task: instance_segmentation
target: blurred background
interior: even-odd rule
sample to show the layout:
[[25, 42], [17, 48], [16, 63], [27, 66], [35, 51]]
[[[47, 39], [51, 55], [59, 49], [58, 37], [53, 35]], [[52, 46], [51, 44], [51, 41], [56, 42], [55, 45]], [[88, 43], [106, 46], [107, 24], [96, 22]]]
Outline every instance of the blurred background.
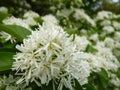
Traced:
[[[75, 1], [73, 0], [0, 0], [0, 6], [5, 6], [9, 8], [9, 12], [16, 16], [21, 15], [28, 10], [32, 10], [40, 14], [40, 15], [44, 15], [51, 12], [51, 10], [49, 10], [50, 6], [52, 6], [58, 3], [55, 2], [64, 1], [65, 1], [69, 3], [70, 2]], [[93, 15], [94, 12], [94, 14], [97, 13], [99, 11], [103, 10], [112, 11], [113, 13], [120, 14], [120, 0], [83, 0], [83, 4], [85, 5], [81, 6], [81, 8], [84, 8], [89, 15]]]

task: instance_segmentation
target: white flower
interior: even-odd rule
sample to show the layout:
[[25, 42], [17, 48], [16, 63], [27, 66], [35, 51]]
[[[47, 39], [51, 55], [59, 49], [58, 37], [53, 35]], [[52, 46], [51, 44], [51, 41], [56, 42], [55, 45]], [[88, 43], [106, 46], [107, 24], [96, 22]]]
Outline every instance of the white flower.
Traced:
[[5, 7], [0, 7], [0, 12], [4, 13], [8, 13], [8, 9]]
[[111, 76], [111, 78], [110, 82], [117, 87], [120, 87], [120, 78], [118, 78], [115, 74], [111, 74], [110, 78]]
[[50, 14], [42, 17], [43, 21], [43, 23], [42, 23], [44, 28], [51, 28], [51, 30], [54, 26], [55, 29], [60, 29], [62, 27], [58, 26], [59, 21], [58, 23], [58, 20], [55, 18], [56, 17]]
[[90, 69], [89, 63], [87, 62], [88, 61], [83, 58], [81, 58], [81, 54], [84, 54], [79, 52], [78, 52], [76, 53], [75, 53], [73, 61], [71, 61], [66, 70], [75, 78], [76, 78], [81, 85], [87, 84], [88, 82], [88, 78], [90, 75], [91, 70]]
[[48, 15], [46, 15], [42, 17], [42, 18], [44, 22], [44, 23], [51, 24], [51, 23], [54, 24], [58, 24], [58, 20], [55, 18], [56, 17], [51, 14]]
[[104, 26], [103, 29], [107, 34], [109, 34], [115, 31], [113, 27], [111, 26]]
[[[89, 43], [90, 43], [85, 36], [79, 36], [75, 35], [75, 38], [73, 42], [76, 46], [76, 49], [79, 51], [84, 51]], [[72, 37], [73, 39], [73, 36]]]
[[111, 23], [111, 21], [109, 20], [104, 20], [99, 24], [102, 26], [109, 26]]
[[98, 35], [99, 37], [98, 33], [94, 33], [96, 34], [92, 34], [89, 38], [89, 39], [97, 42], [99, 40]]
[[73, 87], [73, 85], [71, 81], [74, 81], [72, 80], [73, 78], [70, 74], [67, 78], [63, 77], [62, 77], [58, 86], [58, 90], [63, 90], [63, 88], [64, 86], [70, 90], [74, 90]]
[[39, 14], [35, 12], [31, 11], [29, 11], [25, 13], [23, 17], [26, 18], [35, 18], [39, 17]]
[[0, 33], [0, 37], [1, 39], [5, 39], [5, 41], [10, 41], [12, 43], [16, 42], [15, 38], [13, 37], [9, 34], [5, 32], [1, 31]]
[[105, 48], [105, 43], [104, 42], [100, 42], [103, 44], [97, 43], [98, 44], [94, 47], [98, 50], [98, 53], [97, 51], [95, 55], [102, 58], [100, 61], [101, 62], [103, 66], [102, 67], [106, 70], [108, 70], [117, 71], [120, 66], [120, 64], [116, 57], [114, 56], [111, 49], [106, 47]]
[[120, 15], [118, 13], [117, 15], [113, 15], [113, 18], [120, 18]]
[[16, 82], [17, 79], [18, 81], [19, 77], [13, 78], [12, 74], [11, 76], [10, 74], [7, 78], [7, 76], [0, 77], [0, 89], [3, 90], [1, 89], [5, 88], [5, 90], [32, 90], [32, 88], [28, 87], [26, 87], [26, 84], [21, 84], [17, 85]]
[[99, 57], [90, 53], [87, 53], [83, 52], [81, 53], [77, 53], [79, 54], [75, 56], [77, 56], [77, 58], [79, 58], [84, 61], [88, 61], [87, 62], [89, 65], [88, 72], [90, 69], [91, 73], [92, 71], [97, 72], [99, 72], [101, 70], [102, 66], [101, 61], [100, 63], [101, 57]]
[[114, 23], [112, 23], [114, 28], [118, 30], [120, 30], [120, 23], [115, 21], [112, 22]]
[[95, 26], [96, 25], [93, 19], [90, 18], [84, 11], [85, 10], [79, 9], [75, 9], [75, 12], [73, 17], [77, 20], [85, 19], [83, 20], [85, 20], [93, 26]]
[[25, 22], [23, 22], [25, 21], [19, 18], [17, 18], [13, 16], [11, 17], [9, 17], [3, 20], [2, 22], [7, 25], [17, 25], [21, 26], [30, 30], [30, 29], [29, 25]]
[[120, 32], [118, 32], [116, 31], [114, 35], [114, 39], [118, 42], [120, 42]]
[[40, 17], [38, 13], [31, 11], [29, 11], [25, 13], [23, 17], [25, 18], [24, 21], [25, 22], [29, 25], [32, 26], [39, 24], [35, 21], [35, 17], [36, 18]]
[[113, 17], [113, 13], [108, 11], [100, 11], [99, 13], [98, 11], [97, 17], [96, 15], [95, 21], [106, 19], [109, 19]]
[[107, 37], [106, 37], [104, 41], [105, 45], [106, 46], [112, 49], [115, 47], [115, 43], [114, 39]]
[[25, 18], [24, 21], [26, 23], [30, 26], [38, 25], [38, 23], [33, 19], [35, 18], [30, 17], [29, 18]]
[[72, 9], [68, 9], [64, 8], [65, 9], [60, 10], [62, 11], [58, 10], [57, 12], [57, 16], [61, 16], [67, 18], [68, 18], [68, 16], [74, 11]]
[[80, 33], [85, 34], [87, 33], [87, 30], [86, 29], [82, 29], [81, 28]]

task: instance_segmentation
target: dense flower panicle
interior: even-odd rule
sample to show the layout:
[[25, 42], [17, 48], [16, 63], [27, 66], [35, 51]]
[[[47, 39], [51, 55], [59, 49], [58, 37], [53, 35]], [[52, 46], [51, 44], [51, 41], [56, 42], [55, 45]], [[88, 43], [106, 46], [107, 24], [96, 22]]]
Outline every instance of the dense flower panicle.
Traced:
[[89, 62], [88, 63], [86, 59], [81, 57], [81, 53], [83, 56], [83, 53], [81, 52], [77, 52], [75, 53], [74, 54], [73, 60], [69, 63], [68, 67], [67, 65], [67, 70], [66, 68], [67, 72], [68, 72], [75, 78], [76, 78], [81, 85], [83, 85], [87, 83], [88, 81], [88, 77], [89, 77], [91, 72]]
[[65, 69], [65, 68], [68, 64], [68, 62], [70, 62], [72, 58], [72, 54], [75, 52], [73, 44], [70, 41], [67, 34], [65, 32], [58, 30], [54, 30], [54, 28], [52, 28], [52, 30], [48, 28], [48, 30], [44, 30], [44, 27], [40, 27], [38, 31], [35, 31], [31, 33], [33, 34], [29, 36], [27, 40], [26, 38], [21, 45], [17, 45], [16, 48], [22, 52], [16, 54], [14, 58], [16, 60], [13, 64], [13, 70], [17, 70], [18, 74], [17, 72], [18, 75], [20, 70], [21, 71], [23, 72], [23, 80], [27, 82], [28, 83], [34, 81], [36, 82], [37, 79], [40, 79], [40, 84], [48, 84], [50, 80], [58, 78], [58, 80], [63, 73], [64, 75]]
[[[70, 40], [72, 39], [68, 37], [69, 35], [63, 31], [63, 29], [59, 26], [55, 24], [51, 23], [54, 25], [48, 27], [45, 23], [48, 21], [44, 22], [42, 26], [39, 26], [39, 29], [35, 31], [32, 32], [32, 35], [31, 35], [26, 39], [23, 40], [23, 44], [15, 46], [21, 52], [17, 53], [14, 57], [15, 61], [13, 64], [13, 68], [12, 69], [17, 71], [16, 75], [22, 75], [22, 78], [17, 81], [18, 84], [24, 82], [26, 82], [28, 85], [30, 82], [34, 82], [39, 86], [42, 84], [48, 84], [52, 79], [53, 81], [57, 79], [61, 81], [60, 82], [58, 86], [59, 90], [64, 86], [72, 90], [72, 84], [73, 78], [77, 79], [80, 84], [83, 85], [87, 83], [88, 81], [88, 76], [89, 78], [91, 72], [96, 71], [94, 72], [99, 72], [100, 70], [103, 66], [101, 62], [98, 62], [102, 59], [101, 56], [98, 57], [90, 53], [80, 52], [85, 50], [87, 46], [90, 42], [88, 41], [86, 37], [78, 37], [76, 34], [74, 41]], [[69, 85], [67, 84], [68, 82], [69, 84]]]
[[[101, 61], [100, 63], [101, 57], [98, 57], [92, 54], [83, 52], [80, 52], [76, 54], [76, 57], [79, 58], [79, 59], [84, 61], [88, 63], [89, 64], [89, 68], [86, 69], [90, 69], [87, 71], [91, 70], [89, 71], [93, 72], [91, 71], [98, 72], [101, 70], [102, 66]], [[87, 75], [89, 76], [88, 73]], [[87, 66], [88, 68], [88, 65]]]
[[[85, 36], [79, 36], [75, 35], [75, 38], [73, 42], [76, 46], [76, 49], [79, 51], [84, 51], [86, 48], [89, 43], [90, 45], [90, 43]], [[70, 37], [73, 39], [73, 36]]]
[[117, 87], [119, 87], [120, 89], [120, 78], [119, 78], [114, 74], [110, 74], [111, 76], [110, 75], [111, 78], [110, 83], [111, 83]]
[[117, 56], [114, 56], [111, 49], [106, 47], [104, 42], [98, 42], [96, 46], [94, 47], [99, 51], [94, 55], [96, 55], [103, 58], [103, 59], [100, 60], [101, 63], [103, 63], [103, 68], [107, 70], [117, 71], [120, 66], [120, 64], [116, 57]]

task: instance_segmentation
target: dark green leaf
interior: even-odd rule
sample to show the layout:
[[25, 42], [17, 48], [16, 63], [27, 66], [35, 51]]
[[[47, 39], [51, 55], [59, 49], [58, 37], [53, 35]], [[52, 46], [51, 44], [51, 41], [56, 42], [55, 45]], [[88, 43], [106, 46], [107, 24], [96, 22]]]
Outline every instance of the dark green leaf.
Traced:
[[11, 15], [9, 14], [8, 14], [0, 12], [0, 22], [1, 24], [2, 20]]
[[15, 55], [15, 53], [13, 52], [2, 51], [4, 50], [0, 51], [0, 71], [3, 71], [11, 69], [12, 64], [14, 60], [13, 59], [13, 55]]
[[[42, 87], [42, 90], [53, 90], [53, 84], [51, 80], [48, 85], [42, 85], [41, 89]], [[55, 88], [55, 90], [56, 90], [56, 89]]]
[[0, 48], [0, 52], [13, 52], [13, 53], [17, 52], [17, 50], [13, 48]]
[[71, 34], [75, 34], [76, 32], [76, 30], [70, 29], [65, 29], [66, 32], [71, 35]]
[[90, 83], [88, 83], [85, 85], [84, 86], [85, 90], [96, 90], [94, 86], [89, 82]]
[[109, 78], [107, 73], [104, 69], [100, 69], [102, 70], [96, 74], [98, 74], [98, 82], [99, 80], [98, 84], [99, 86], [97, 87], [101, 90], [105, 89], [106, 88], [107, 88], [109, 82]]
[[74, 90], [83, 90], [82, 86], [81, 86], [77, 80], [75, 78], [75, 85]]
[[85, 52], [89, 52], [88, 53], [90, 52], [93, 53], [99, 51], [92, 46], [93, 45], [88, 44], [86, 48]]
[[35, 21], [41, 24], [42, 24], [43, 20], [39, 17], [33, 19], [35, 20]]

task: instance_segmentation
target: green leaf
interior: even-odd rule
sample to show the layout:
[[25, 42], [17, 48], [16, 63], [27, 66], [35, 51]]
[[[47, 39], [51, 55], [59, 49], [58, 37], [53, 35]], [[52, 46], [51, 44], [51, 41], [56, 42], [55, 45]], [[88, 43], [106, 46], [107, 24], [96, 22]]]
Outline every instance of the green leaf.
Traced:
[[83, 90], [82, 86], [81, 86], [77, 80], [75, 78], [75, 85], [74, 90]]
[[0, 52], [13, 52], [13, 53], [17, 52], [17, 49], [13, 48], [0, 48]]
[[70, 29], [65, 29], [66, 32], [71, 35], [71, 34], [75, 34], [76, 32], [76, 30]]
[[36, 17], [38, 18], [34, 18], [35, 21], [41, 24], [43, 23], [43, 21], [41, 17]]
[[2, 23], [2, 20], [11, 15], [9, 14], [8, 14], [0, 12], [0, 23]]
[[93, 53], [99, 51], [92, 46], [93, 45], [88, 44], [86, 48], [85, 52], [89, 52], [88, 53], [90, 52]]
[[[54, 90], [53, 88], [53, 84], [51, 80], [48, 85], [42, 85], [41, 89], [42, 88], [42, 90]], [[56, 89], [55, 90], [56, 90]]]
[[1, 51], [0, 52], [0, 71], [10, 70], [12, 66], [12, 64], [14, 60], [13, 59], [13, 55], [15, 55], [15, 52], [9, 52], [5, 50], [6, 51], [3, 50]]
[[23, 27], [16, 25], [6, 25], [0, 24], [0, 31], [4, 31], [10, 34], [14, 37], [19, 41], [22, 42], [23, 39], [27, 37], [27, 35], [30, 35], [31, 33], [29, 30]]
[[96, 90], [94, 86], [89, 82], [85, 85], [84, 86], [85, 90]]
[[80, 33], [80, 31], [79, 30], [69, 29], [64, 29], [67, 33], [71, 35], [71, 34], [75, 34], [79, 35]]
[[98, 77], [98, 83], [99, 87], [98, 85], [99, 90], [103, 90], [103, 89], [107, 88], [109, 82], [109, 78], [107, 72], [103, 69], [101, 69], [101, 71], [97, 73]]

